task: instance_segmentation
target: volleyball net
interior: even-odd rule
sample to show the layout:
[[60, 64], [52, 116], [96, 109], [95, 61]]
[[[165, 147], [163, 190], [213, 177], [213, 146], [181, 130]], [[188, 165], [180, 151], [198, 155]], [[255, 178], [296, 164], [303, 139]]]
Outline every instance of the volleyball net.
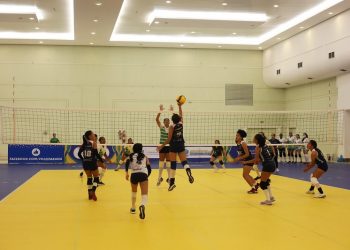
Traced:
[[[132, 138], [134, 142], [140, 142], [146, 145], [158, 145], [160, 133], [155, 120], [158, 111], [123, 111], [101, 110], [86, 110], [31, 108], [9, 107], [1, 106], [0, 110], [1, 128], [1, 138], [3, 144], [41, 144], [48, 143], [55, 132], [61, 143], [68, 144], [82, 144], [82, 134], [87, 130], [91, 130], [99, 136], [104, 136], [110, 145], [118, 145], [122, 143], [119, 131], [125, 131], [125, 138]], [[277, 139], [281, 132], [286, 138], [289, 132], [301, 135], [306, 132], [311, 139], [315, 139], [318, 143], [324, 147], [324, 151], [337, 155], [338, 146], [343, 144], [344, 128], [343, 121], [344, 111], [338, 110], [327, 111], [267, 112], [262, 111], [256, 112], [186, 112], [186, 106], [184, 106], [184, 134], [187, 145], [213, 145], [215, 140], [219, 140], [224, 145], [235, 145], [235, 134], [238, 129], [245, 129], [248, 134], [246, 141], [251, 144], [255, 133], [263, 131], [269, 140], [272, 133], [276, 134]], [[165, 117], [170, 119], [172, 112], [165, 110], [160, 117], [161, 123]]]

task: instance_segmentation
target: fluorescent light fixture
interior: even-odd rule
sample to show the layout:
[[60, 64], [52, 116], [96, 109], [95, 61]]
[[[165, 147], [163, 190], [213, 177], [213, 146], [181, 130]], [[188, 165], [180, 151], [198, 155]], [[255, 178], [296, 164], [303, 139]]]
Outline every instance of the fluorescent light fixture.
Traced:
[[153, 22], [156, 24], [157, 24], [161, 23], [158, 21]]
[[220, 45], [216, 46], [219, 48], [222, 48], [222, 46]]
[[172, 19], [195, 20], [201, 20], [224, 21], [248, 21], [261, 22], [265, 22], [270, 18], [266, 14], [262, 13], [228, 12], [206, 11], [188, 11], [168, 10], [156, 9], [147, 17], [147, 23], [151, 24], [156, 19]]
[[183, 43], [182, 45], [181, 43], [180, 47], [184, 47]]
[[41, 44], [43, 44], [43, 41], [38, 42]]
[[97, 6], [101, 6], [103, 4], [100, 2], [96, 2], [95, 5]]
[[40, 28], [39, 27], [35, 27], [35, 30], [39, 30]]
[[333, 12], [330, 12], [327, 14], [332, 15], [333, 15]]
[[237, 35], [237, 33], [235, 32], [233, 32], [232, 35]]
[[[63, 6], [65, 7], [66, 15], [63, 19], [67, 20], [67, 31], [62, 33], [48, 32], [20, 32], [12, 31], [0, 32], [0, 39], [38, 40], [74, 40], [75, 36], [74, 31], [74, 0], [63, 0]], [[17, 14], [36, 14], [38, 20], [42, 20], [43, 12], [35, 6], [19, 5], [8, 5], [0, 4], [0, 13]], [[37, 12], [32, 13], [36, 10]]]
[[172, 2], [168, 0], [168, 1], [165, 2], [168, 4], [172, 3]]
[[29, 20], [34, 20], [36, 18], [30, 17]]
[[304, 29], [304, 27], [302, 26], [298, 27], [301, 29]]
[[96, 32], [91, 32], [91, 35], [96, 35]]
[[275, 8], [278, 8], [280, 6], [276, 4], [272, 6]]
[[147, 29], [146, 32], [150, 32], [152, 30]]
[[30, 5], [26, 5], [8, 4], [0, 4], [0, 13], [3, 14], [35, 14], [38, 20], [42, 20], [44, 17], [43, 11], [42, 11], [35, 6]]
[[228, 4], [225, 2], [222, 3], [223, 6], [227, 6]]
[[191, 31], [191, 34], [195, 34], [196, 32], [195, 31]]
[[262, 47], [258, 47], [259, 50], [262, 50]]
[[98, 19], [94, 19], [94, 20], [92, 21], [96, 23], [100, 21]]
[[[138, 34], [127, 34], [119, 32], [122, 20], [125, 16], [130, 0], [124, 0], [112, 34], [111, 35], [110, 41], [125, 42], [173, 43], [184, 44], [216, 44], [239, 45], [253, 45], [258, 46], [267, 41], [296, 26], [318, 14], [323, 12], [345, 0], [324, 0], [320, 3], [296, 16], [286, 22], [281, 24], [260, 36], [253, 37], [235, 36], [224, 36], [220, 37], [204, 36], [168, 35]], [[225, 12], [199, 11], [177, 11], [156, 9], [148, 15], [146, 22], [152, 24], [155, 19], [172, 19], [195, 20], [206, 20], [229, 21], [248, 21], [263, 22], [267, 21], [269, 17], [265, 14], [257, 13]], [[236, 35], [236, 33], [231, 34]]]

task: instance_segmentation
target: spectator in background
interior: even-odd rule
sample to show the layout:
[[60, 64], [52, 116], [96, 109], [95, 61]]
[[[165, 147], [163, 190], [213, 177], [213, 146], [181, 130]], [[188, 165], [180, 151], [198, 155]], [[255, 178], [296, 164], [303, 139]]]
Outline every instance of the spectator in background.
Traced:
[[308, 134], [305, 132], [304, 131], [303, 136], [302, 143], [306, 145], [303, 147], [303, 151], [305, 160], [306, 163], [310, 162], [309, 159], [308, 151], [307, 146], [307, 145], [310, 141]]
[[[281, 160], [281, 162], [283, 162], [283, 158], [284, 158], [284, 162], [288, 161], [286, 159], [286, 147], [284, 146], [279, 146], [279, 148], [278, 146], [279, 156]], [[280, 144], [286, 144], [287, 140], [284, 138], [282, 133], [280, 133], [279, 136], [279, 140]]]
[[52, 137], [53, 136], [50, 140], [50, 143], [60, 143], [59, 139], [55, 136], [57, 136], [56, 133], [53, 133]]
[[271, 144], [274, 144], [273, 149], [274, 147], [274, 152], [275, 154], [274, 159], [276, 166], [276, 170], [274, 171], [279, 172], [278, 163], [278, 152], [277, 148], [279, 147], [275, 146], [276, 144], [280, 144], [280, 141], [276, 138], [276, 134], [274, 133], [272, 133], [271, 138], [269, 141]]
[[[295, 159], [295, 163], [298, 163], [298, 157], [300, 158], [300, 162], [302, 163], [302, 159], [301, 152], [303, 150], [303, 146], [299, 145], [297, 145], [295, 148], [294, 153]], [[299, 134], [296, 134], [295, 139], [295, 144], [303, 144], [301, 143], [303, 142]]]
[[[288, 163], [293, 163], [295, 162], [294, 158], [294, 154], [295, 146], [289, 145], [287, 146], [288, 156], [289, 160]], [[289, 137], [287, 139], [287, 144], [295, 144], [295, 135], [294, 137], [293, 132], [289, 132]]]

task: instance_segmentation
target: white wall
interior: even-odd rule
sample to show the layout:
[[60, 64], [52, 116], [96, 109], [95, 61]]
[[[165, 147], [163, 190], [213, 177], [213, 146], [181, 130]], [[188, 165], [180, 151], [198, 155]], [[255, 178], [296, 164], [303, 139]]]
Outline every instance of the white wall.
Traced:
[[[311, 76], [314, 80], [320, 80], [339, 75], [342, 73], [339, 69], [346, 69], [350, 70], [350, 31], [349, 27], [350, 19], [350, 10], [344, 12], [302, 32], [265, 50], [263, 58], [263, 68], [264, 80], [269, 86], [280, 87], [284, 88], [289, 87], [284, 83], [289, 83], [293, 86], [301, 84], [306, 84], [310, 81], [306, 80]], [[329, 60], [328, 53], [335, 52], [335, 58]], [[303, 62], [303, 67], [298, 70], [297, 63]], [[281, 75], [276, 74], [277, 69], [281, 69]]]
[[344, 157], [346, 158], [350, 158], [350, 100], [349, 96], [350, 92], [350, 72], [349, 74], [338, 76], [336, 80], [337, 86], [339, 91], [338, 92], [338, 100], [337, 104], [339, 109], [347, 109], [344, 116], [344, 125], [345, 129], [344, 134], [344, 145], [341, 149], [340, 147], [340, 152], [343, 153]]

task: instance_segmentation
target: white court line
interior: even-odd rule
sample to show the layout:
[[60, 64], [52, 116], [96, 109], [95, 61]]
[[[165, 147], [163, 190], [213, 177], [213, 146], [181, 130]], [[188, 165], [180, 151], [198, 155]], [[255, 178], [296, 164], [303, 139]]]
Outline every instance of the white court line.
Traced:
[[0, 199], [0, 204], [4, 202], [3, 201], [7, 200], [7, 198], [15, 192], [19, 190], [20, 190], [21, 186], [22, 187], [30, 180], [40, 172], [42, 171], [40, 169], [38, 172], [33, 175], [20, 185], [9, 193], [1, 200]]

